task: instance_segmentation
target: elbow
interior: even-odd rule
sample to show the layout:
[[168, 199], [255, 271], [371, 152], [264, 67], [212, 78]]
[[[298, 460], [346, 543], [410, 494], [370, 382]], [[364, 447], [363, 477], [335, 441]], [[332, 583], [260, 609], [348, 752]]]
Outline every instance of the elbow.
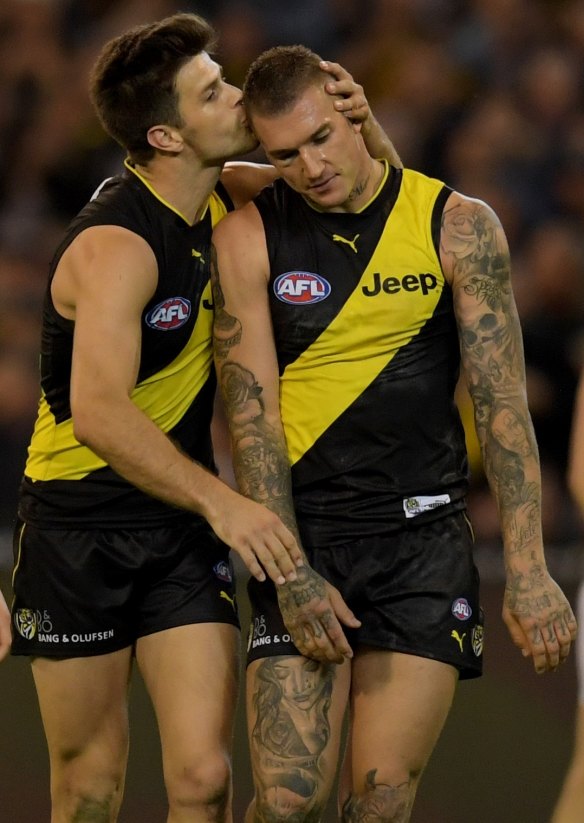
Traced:
[[98, 439], [100, 412], [98, 403], [78, 402], [72, 404], [72, 413], [73, 433], [75, 438], [80, 444], [89, 448], [94, 451], [97, 450], [99, 438]]
[[90, 421], [85, 414], [73, 414], [73, 433], [76, 440], [82, 445], [91, 448], [93, 443], [92, 430]]

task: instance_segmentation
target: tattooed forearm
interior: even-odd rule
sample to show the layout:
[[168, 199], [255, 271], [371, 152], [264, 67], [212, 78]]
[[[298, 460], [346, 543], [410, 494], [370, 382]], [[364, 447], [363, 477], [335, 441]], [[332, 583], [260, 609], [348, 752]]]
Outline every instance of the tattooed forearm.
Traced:
[[248, 369], [233, 361], [226, 361], [220, 369], [220, 384], [231, 433], [234, 470], [241, 493], [263, 504], [278, 514], [287, 527], [296, 533], [296, 523], [293, 510], [290, 477], [290, 466], [284, 436], [273, 429], [266, 420], [262, 387]]
[[225, 301], [221, 286], [217, 263], [216, 247], [212, 246], [211, 253], [211, 282], [213, 298], [214, 315], [213, 338], [214, 352], [218, 359], [225, 359], [228, 355], [231, 348], [239, 343], [241, 338], [241, 322], [225, 310]]

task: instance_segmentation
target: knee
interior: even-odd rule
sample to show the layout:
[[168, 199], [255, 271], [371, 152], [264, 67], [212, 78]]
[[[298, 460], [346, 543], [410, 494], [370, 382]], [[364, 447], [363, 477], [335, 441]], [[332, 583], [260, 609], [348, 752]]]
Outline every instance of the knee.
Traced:
[[98, 823], [108, 823], [117, 819], [123, 793], [125, 773], [125, 761], [114, 762], [110, 760], [85, 756], [76, 757], [64, 756], [58, 765], [52, 762], [51, 788], [52, 803], [55, 813], [64, 815], [64, 819], [94, 820]]
[[366, 778], [366, 783], [362, 791], [353, 790], [343, 804], [341, 819], [343, 823], [359, 819], [373, 820], [377, 823], [409, 823], [413, 804], [420, 775], [419, 771], [400, 778], [383, 783], [379, 776], [374, 772], [369, 772]]
[[231, 799], [231, 764], [226, 754], [218, 751], [215, 755], [207, 753], [198, 757], [196, 761], [171, 770], [165, 770], [165, 781], [170, 809], [183, 812], [187, 809], [200, 810], [206, 820], [219, 822], [227, 819], [227, 812]]

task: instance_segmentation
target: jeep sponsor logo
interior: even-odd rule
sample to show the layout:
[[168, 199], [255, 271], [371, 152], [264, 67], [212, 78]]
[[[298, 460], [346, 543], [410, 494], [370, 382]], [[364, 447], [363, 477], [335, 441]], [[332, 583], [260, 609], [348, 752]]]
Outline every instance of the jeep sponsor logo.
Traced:
[[395, 294], [401, 291], [412, 292], [421, 291], [423, 295], [427, 295], [436, 288], [438, 282], [436, 276], [430, 273], [412, 274], [407, 274], [401, 278], [390, 276], [382, 279], [379, 271], [373, 274], [373, 281], [371, 285], [366, 285], [362, 287], [363, 294], [368, 297], [372, 297], [379, 294], [383, 291], [387, 294]]

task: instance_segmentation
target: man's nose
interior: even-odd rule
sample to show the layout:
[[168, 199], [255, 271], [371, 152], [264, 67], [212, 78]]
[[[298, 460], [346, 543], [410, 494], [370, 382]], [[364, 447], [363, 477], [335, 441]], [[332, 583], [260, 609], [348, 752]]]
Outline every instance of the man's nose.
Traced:
[[325, 164], [320, 152], [310, 151], [305, 151], [302, 158], [305, 173], [307, 178], [311, 180], [317, 180], [322, 174]]

